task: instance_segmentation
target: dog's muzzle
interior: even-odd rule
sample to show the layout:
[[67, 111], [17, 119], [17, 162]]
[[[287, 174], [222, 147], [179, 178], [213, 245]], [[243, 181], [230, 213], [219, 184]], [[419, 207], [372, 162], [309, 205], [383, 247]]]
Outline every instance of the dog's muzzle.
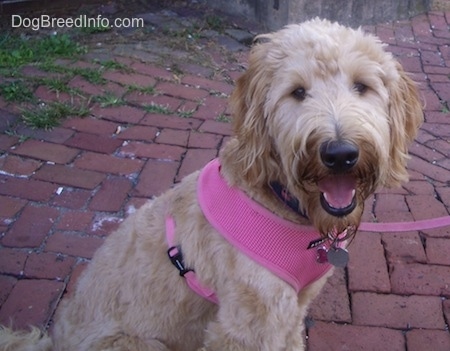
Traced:
[[320, 157], [323, 164], [330, 172], [330, 175], [322, 179], [318, 182], [318, 186], [321, 193], [320, 198], [321, 204], [326, 212], [334, 216], [341, 217], [350, 214], [356, 207], [356, 177], [350, 173], [351, 169], [357, 164], [359, 157], [359, 148], [350, 142], [340, 140], [323, 142], [320, 148]]

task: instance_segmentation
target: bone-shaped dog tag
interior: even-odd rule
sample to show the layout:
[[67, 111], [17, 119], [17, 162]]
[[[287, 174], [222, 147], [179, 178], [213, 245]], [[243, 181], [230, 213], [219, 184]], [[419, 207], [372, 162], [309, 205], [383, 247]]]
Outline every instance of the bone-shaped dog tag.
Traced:
[[347, 250], [342, 248], [335, 247], [331, 247], [328, 251], [327, 254], [327, 258], [329, 263], [337, 267], [345, 267], [348, 263], [349, 259], [349, 255]]

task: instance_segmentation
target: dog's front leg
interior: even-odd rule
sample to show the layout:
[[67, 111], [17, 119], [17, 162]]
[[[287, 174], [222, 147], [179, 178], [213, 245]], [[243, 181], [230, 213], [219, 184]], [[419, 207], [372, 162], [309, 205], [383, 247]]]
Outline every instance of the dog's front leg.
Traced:
[[230, 303], [225, 303], [222, 299], [216, 321], [210, 323], [207, 328], [203, 351], [304, 351], [304, 345], [302, 332], [304, 328], [303, 320], [306, 309], [298, 304], [298, 300], [294, 293], [288, 297], [285, 291], [280, 291], [279, 295], [258, 299], [258, 293], [248, 294], [248, 290], [246, 295], [242, 295], [237, 299], [230, 299]]

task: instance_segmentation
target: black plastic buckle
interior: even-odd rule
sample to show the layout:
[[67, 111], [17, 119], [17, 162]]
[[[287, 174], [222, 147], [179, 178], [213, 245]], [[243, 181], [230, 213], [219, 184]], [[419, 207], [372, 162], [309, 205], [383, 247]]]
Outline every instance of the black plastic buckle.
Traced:
[[180, 276], [184, 277], [184, 275], [188, 272], [193, 270], [189, 269], [184, 266], [183, 258], [180, 247], [176, 246], [173, 246], [169, 248], [167, 252], [171, 262], [179, 271]]

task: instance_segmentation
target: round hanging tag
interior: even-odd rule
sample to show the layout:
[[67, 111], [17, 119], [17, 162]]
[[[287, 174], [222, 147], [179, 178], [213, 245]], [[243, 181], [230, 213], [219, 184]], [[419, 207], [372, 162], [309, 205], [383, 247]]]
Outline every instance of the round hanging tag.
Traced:
[[337, 267], [345, 267], [348, 263], [349, 259], [349, 255], [347, 250], [342, 248], [335, 248], [331, 247], [328, 251], [327, 254], [327, 258], [329, 263]]

